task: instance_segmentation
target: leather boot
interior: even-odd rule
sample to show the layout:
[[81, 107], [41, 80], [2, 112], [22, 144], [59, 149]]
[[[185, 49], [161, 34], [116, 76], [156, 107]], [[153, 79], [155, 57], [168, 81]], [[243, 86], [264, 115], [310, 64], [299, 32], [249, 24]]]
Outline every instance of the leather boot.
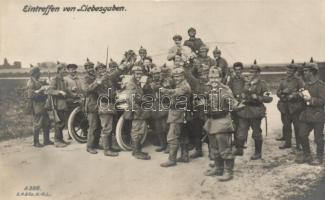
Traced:
[[301, 151], [297, 151], [296, 154], [295, 162], [299, 164], [300, 164], [304, 163], [304, 159], [303, 152]]
[[243, 148], [244, 149], [245, 140], [241, 140], [237, 139], [236, 144], [236, 148], [235, 155], [239, 156], [243, 156], [244, 152]]
[[160, 152], [164, 151], [167, 147], [167, 143], [166, 139], [167, 140], [166, 136], [163, 132], [159, 132], [161, 133], [158, 133], [158, 137], [160, 142], [160, 147], [156, 148], [155, 150], [156, 152]]
[[234, 159], [225, 159], [225, 169], [223, 175], [218, 178], [219, 181], [223, 182], [228, 181], [233, 179], [233, 173], [234, 163]]
[[132, 154], [135, 158], [143, 160], [149, 160], [152, 158], [147, 154], [146, 154], [143, 152], [141, 152], [141, 143], [140, 139], [136, 139], [133, 144], [134, 144], [134, 146]]
[[120, 152], [121, 150], [121, 149], [118, 144], [116, 140], [116, 137], [114, 135], [110, 135], [109, 138], [109, 147], [111, 151], [116, 152]]
[[39, 148], [39, 147], [43, 147], [44, 146], [40, 144], [39, 139], [39, 134], [40, 130], [34, 130], [33, 139], [33, 146]]
[[178, 149], [178, 145], [173, 145], [169, 144], [169, 156], [168, 161], [165, 162], [159, 165], [162, 167], [168, 167], [175, 166], [176, 164], [176, 158]]
[[262, 158], [262, 154], [261, 156], [262, 150], [262, 140], [255, 140], [255, 153], [251, 156], [251, 160], [257, 160]]
[[209, 170], [207, 170], [204, 174], [207, 176], [222, 176], [224, 171], [224, 159], [223, 159], [220, 157], [219, 157], [215, 159], [215, 163], [213, 168]]
[[200, 150], [194, 150], [196, 151], [192, 154], [190, 156], [191, 159], [195, 159], [201, 157], [203, 157], [203, 154], [202, 149]]
[[309, 139], [307, 138], [303, 138], [302, 140], [301, 138], [301, 143], [303, 151], [303, 157], [302, 162], [299, 163], [311, 163], [313, 159], [311, 155], [310, 146]]
[[177, 162], [182, 162], [187, 163], [189, 162], [189, 158], [188, 145], [186, 144], [182, 144], [181, 147], [181, 157], [177, 158]]
[[114, 152], [110, 149], [111, 145], [110, 137], [107, 135], [103, 135], [105, 136], [101, 136], [102, 143], [104, 151], [104, 155], [106, 156], [110, 156], [114, 157], [119, 155], [118, 154], [117, 152]]
[[286, 141], [283, 145], [278, 148], [280, 149], [284, 149], [291, 148], [291, 141]]
[[169, 149], [169, 144], [167, 144], [166, 149], [164, 151], [165, 154], [169, 154], [170, 148]]
[[50, 130], [48, 129], [44, 129], [43, 132], [44, 142], [43, 140], [44, 145], [52, 145], [55, 143], [53, 142], [49, 139], [49, 134]]
[[280, 137], [275, 139], [278, 141], [285, 141], [285, 137], [283, 136]]

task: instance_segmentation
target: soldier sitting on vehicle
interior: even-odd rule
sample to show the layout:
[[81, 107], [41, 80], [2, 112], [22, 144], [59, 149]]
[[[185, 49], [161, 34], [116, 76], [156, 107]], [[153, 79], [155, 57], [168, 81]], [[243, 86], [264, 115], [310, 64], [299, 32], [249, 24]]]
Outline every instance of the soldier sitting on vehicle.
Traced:
[[194, 37], [196, 36], [196, 29], [195, 29], [191, 27], [191, 28], [188, 29], [188, 31], [189, 39], [184, 42], [184, 46], [189, 46], [187, 47], [191, 48], [192, 52], [196, 53], [194, 54], [199, 54], [199, 50], [200, 48], [203, 44], [202, 40], [199, 38]]
[[195, 55], [189, 47], [182, 45], [182, 37], [179, 35], [175, 35], [173, 38], [175, 45], [170, 49], [168, 53], [167, 60], [171, 61], [172, 60], [175, 58], [175, 55], [179, 54], [185, 62], [192, 58], [193, 57], [195, 57]]
[[221, 56], [221, 50], [217, 47], [216, 47], [213, 52], [213, 54], [216, 64], [216, 66], [220, 68], [222, 72], [222, 83], [225, 84], [227, 83], [228, 78], [229, 74], [229, 70], [227, 60], [222, 57]]
[[34, 131], [33, 135], [34, 141], [33, 146], [38, 147], [42, 147], [42, 146], [39, 141], [39, 133], [42, 128], [43, 131], [43, 144], [46, 145], [51, 145], [53, 144], [52, 140], [51, 142], [49, 137], [50, 129], [50, 121], [47, 110], [46, 111], [45, 105], [47, 97], [47, 96], [43, 87], [41, 87], [45, 84], [40, 81], [40, 74], [41, 76], [40, 69], [37, 67], [32, 67], [30, 71], [30, 76], [31, 76], [27, 83], [27, 93], [28, 103], [27, 101], [28, 109], [28, 113], [31, 113], [33, 116], [33, 131]]

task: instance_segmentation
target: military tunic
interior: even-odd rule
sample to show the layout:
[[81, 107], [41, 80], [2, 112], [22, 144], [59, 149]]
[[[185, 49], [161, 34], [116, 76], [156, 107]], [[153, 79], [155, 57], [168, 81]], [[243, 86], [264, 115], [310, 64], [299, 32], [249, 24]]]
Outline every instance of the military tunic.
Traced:
[[[177, 84], [175, 89], [168, 89], [166, 94], [171, 96], [171, 107], [168, 113], [167, 123], [170, 125], [167, 137], [167, 140], [168, 144], [177, 145], [178, 145], [180, 141], [179, 142], [181, 131], [181, 126], [185, 121], [185, 117], [186, 111], [181, 109], [182, 108], [178, 108], [178, 106], [183, 106], [185, 105], [181, 105], [176, 101], [179, 100], [179, 97], [184, 96], [186, 101], [187, 99], [188, 101], [191, 90], [190, 86], [186, 80], [184, 80]], [[183, 98], [182, 103], [184, 100]]]
[[146, 120], [147, 120], [150, 114], [150, 110], [144, 110], [142, 107], [142, 100], [144, 93], [140, 83], [139, 83], [133, 78], [127, 83], [126, 88], [127, 92], [128, 90], [129, 96], [129, 110], [124, 112], [124, 117], [129, 120], [132, 120], [131, 135], [132, 140], [134, 141], [141, 140], [146, 130], [147, 126]]
[[221, 157], [223, 159], [234, 159], [234, 154], [232, 153], [231, 144], [232, 132], [233, 134], [234, 130], [230, 113], [230, 110], [232, 110], [231, 106], [235, 104], [236, 100], [235, 100], [231, 91], [229, 87], [225, 85], [221, 85], [212, 92], [209, 96], [209, 101], [207, 115], [207, 119], [204, 125], [204, 130], [206, 130], [208, 134], [210, 145], [210, 150], [212, 154], [212, 157], [217, 158]]
[[191, 48], [191, 49], [194, 53], [198, 54], [200, 48], [203, 44], [202, 40], [199, 38], [189, 38], [188, 40], [184, 41], [184, 46], [186, 46], [190, 48]]
[[317, 156], [322, 159], [324, 152], [324, 132], [323, 134], [324, 129], [325, 115], [324, 109], [325, 103], [325, 83], [318, 79], [313, 82], [307, 82], [305, 85], [305, 89], [308, 90], [311, 96], [311, 99], [309, 103], [307, 103], [305, 108], [300, 114], [299, 119], [301, 122], [299, 132], [300, 137], [302, 141], [303, 149], [305, 153], [310, 153], [310, 150], [308, 137], [311, 131], [314, 130], [315, 140], [317, 147]]
[[97, 136], [95, 135], [97, 130], [99, 126], [99, 120], [97, 103], [98, 95], [96, 91], [96, 89], [98, 86], [95, 75], [89, 74], [87, 74], [82, 81], [82, 89], [85, 96], [84, 109], [87, 115], [88, 124], [89, 124], [87, 139], [87, 148], [95, 148], [96, 138]]
[[[244, 90], [242, 94], [244, 101], [245, 107], [241, 110], [237, 112], [238, 117], [239, 115], [238, 139], [246, 141], [248, 132], [250, 126], [253, 130], [253, 134], [252, 136], [254, 140], [262, 140], [262, 136], [261, 121], [264, 116], [265, 116], [266, 112], [266, 108], [263, 103], [268, 103], [272, 101], [272, 97], [264, 95], [265, 93], [269, 92], [268, 87], [265, 81], [259, 79], [252, 82], [247, 83]], [[257, 95], [257, 99], [253, 99], [252, 95]]]
[[[60, 94], [56, 95], [54, 95], [53, 98], [54, 107], [56, 111], [59, 118], [56, 122], [55, 125], [56, 126], [55, 131], [55, 141], [62, 141], [63, 139], [63, 130], [67, 123], [68, 115], [68, 110], [67, 99], [66, 101], [67, 96], [64, 96]], [[66, 93], [68, 95], [67, 87], [67, 83], [64, 79], [64, 78], [59, 75], [56, 75], [50, 82], [51, 89], [55, 91], [62, 91]]]
[[215, 60], [208, 56], [207, 57], [203, 57], [199, 56], [196, 61], [197, 63], [194, 64], [193, 70], [192, 72], [194, 76], [201, 80], [202, 84], [204, 84], [208, 81], [208, 77], [209, 71], [212, 66], [216, 66], [216, 64]]
[[49, 140], [50, 121], [45, 105], [47, 97], [43, 92], [39, 93], [35, 93], [35, 91], [40, 89], [42, 86], [44, 84], [32, 77], [28, 80], [27, 85], [27, 95], [28, 101], [30, 101], [32, 108], [31, 106], [33, 117], [34, 141], [34, 143], [39, 143], [39, 133], [41, 129], [43, 129], [44, 139], [45, 140]]
[[227, 62], [223, 57], [220, 57], [214, 61], [216, 61], [217, 68], [218, 66], [221, 69], [222, 73], [222, 83], [225, 84], [226, 84], [227, 80], [227, 77], [229, 73], [228, 63]]
[[277, 106], [281, 114], [281, 120], [283, 124], [282, 132], [284, 137], [287, 144], [291, 144], [292, 131], [291, 127], [293, 123], [296, 141], [297, 148], [300, 144], [299, 137], [299, 116], [300, 112], [304, 109], [304, 104], [303, 100], [299, 95], [299, 90], [304, 87], [304, 83], [301, 79], [294, 77], [289, 77], [291, 78], [286, 78], [280, 82], [280, 85], [277, 91], [277, 95], [279, 99]]

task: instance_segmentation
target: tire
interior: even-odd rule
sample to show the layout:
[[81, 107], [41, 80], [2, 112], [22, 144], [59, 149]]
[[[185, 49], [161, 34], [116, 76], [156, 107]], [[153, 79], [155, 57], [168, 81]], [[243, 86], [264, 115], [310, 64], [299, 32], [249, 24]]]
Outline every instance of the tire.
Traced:
[[89, 127], [87, 117], [85, 113], [83, 111], [80, 106], [79, 106], [75, 108], [71, 113], [68, 120], [68, 130], [73, 139], [80, 143], [85, 143], [87, 142], [87, 138], [88, 128]]
[[[132, 143], [130, 131], [131, 129], [132, 122], [133, 121], [124, 119], [123, 114], [119, 119], [116, 126], [116, 138], [117, 142], [121, 149], [122, 149], [125, 151], [131, 151], [132, 149]], [[141, 141], [142, 145], [145, 141], [147, 136], [148, 130], [148, 129], [146, 126], [145, 132]]]

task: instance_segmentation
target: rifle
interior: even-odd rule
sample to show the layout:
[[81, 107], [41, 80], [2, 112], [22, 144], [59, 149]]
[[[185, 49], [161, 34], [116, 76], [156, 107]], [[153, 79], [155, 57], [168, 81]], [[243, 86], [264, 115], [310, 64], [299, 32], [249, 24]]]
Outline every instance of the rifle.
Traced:
[[108, 56], [109, 46], [107, 46], [106, 53], [106, 66], [108, 69]]
[[[47, 91], [49, 103], [51, 104], [51, 109], [55, 125], [54, 126], [55, 132], [57, 132], [57, 128], [56, 124], [61, 121], [60, 120], [60, 119], [54, 106], [54, 103], [51, 91], [50, 90], [52, 89], [50, 89]], [[48, 76], [49, 84], [51, 79], [49, 68], [48, 66]]]

